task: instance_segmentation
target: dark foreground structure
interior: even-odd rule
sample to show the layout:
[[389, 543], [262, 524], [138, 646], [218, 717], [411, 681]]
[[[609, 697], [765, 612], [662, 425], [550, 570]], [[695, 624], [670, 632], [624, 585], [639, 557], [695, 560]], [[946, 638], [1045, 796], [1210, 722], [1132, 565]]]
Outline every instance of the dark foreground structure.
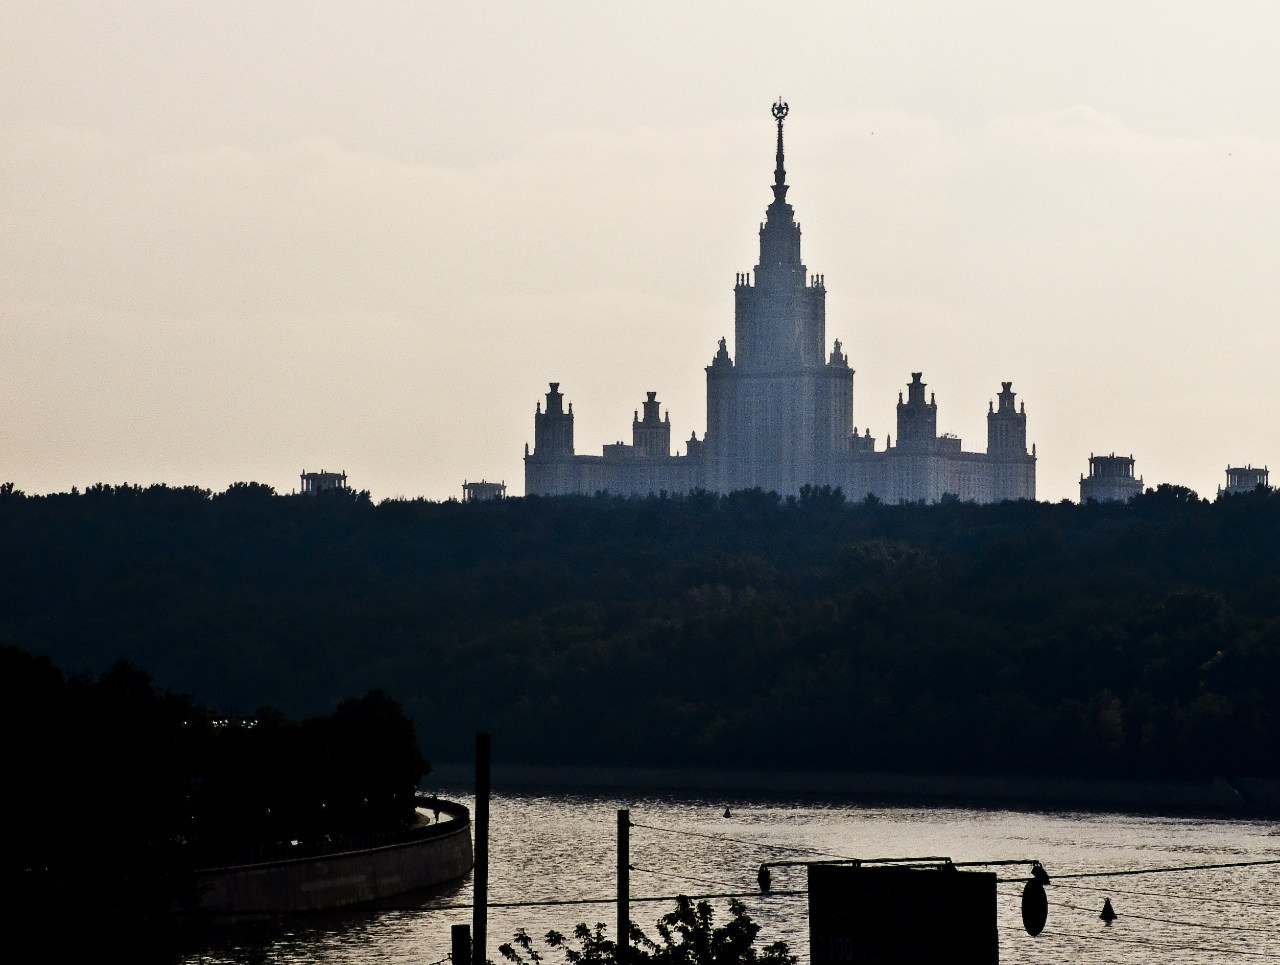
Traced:
[[463, 877], [473, 868], [470, 816], [466, 806], [446, 801], [431, 801], [442, 819], [434, 824], [311, 848], [297, 847], [261, 860], [196, 871], [199, 910], [213, 916], [240, 918], [327, 910], [374, 902], [394, 896], [435, 887]]
[[735, 359], [723, 337], [707, 371], [707, 429], [702, 441], [691, 435], [685, 455], [671, 456], [671, 424], [652, 390], [633, 420], [633, 443], [606, 445], [599, 457], [575, 453], [572, 404], [566, 407], [559, 383], [551, 383], [544, 408], [536, 406], [534, 451], [525, 453], [525, 490], [528, 495], [685, 493], [700, 489], [724, 494], [753, 487], [794, 496], [805, 486], [833, 486], [855, 500], [871, 495], [885, 502], [939, 502], [945, 495], [980, 503], [1035, 498], [1035, 451], [1027, 449], [1026, 415], [1007, 381], [989, 408], [986, 452], [965, 452], [958, 436], [938, 432], [937, 403], [917, 371], [898, 402], [896, 434], [878, 451], [870, 429], [853, 426], [853, 371], [838, 339], [827, 353], [824, 275], [809, 275], [801, 257], [801, 229], [787, 200], [782, 129], [789, 107], [780, 101], [772, 108], [778, 131], [773, 198], [759, 232], [760, 256], [754, 272], [739, 273], [735, 287]]

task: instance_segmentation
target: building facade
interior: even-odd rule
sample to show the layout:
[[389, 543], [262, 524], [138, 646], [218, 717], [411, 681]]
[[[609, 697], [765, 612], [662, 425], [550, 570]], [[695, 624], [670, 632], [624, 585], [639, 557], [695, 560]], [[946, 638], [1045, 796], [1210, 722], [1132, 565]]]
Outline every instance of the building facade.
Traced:
[[1117, 456], [1114, 452], [1108, 455], [1091, 455], [1089, 461], [1089, 475], [1080, 477], [1080, 504], [1091, 502], [1124, 502], [1143, 492], [1143, 478], [1135, 476], [1133, 456]]
[[1225, 488], [1219, 487], [1218, 496], [1255, 492], [1259, 487], [1266, 490], [1270, 489], [1268, 468], [1254, 468], [1251, 464], [1243, 467], [1230, 467], [1226, 468], [1227, 484]]
[[346, 471], [332, 472], [323, 470], [319, 472], [309, 472], [305, 471], [300, 474], [301, 493], [306, 494], [315, 494], [322, 491], [333, 489], [348, 489]]
[[633, 421], [632, 443], [605, 445], [600, 456], [577, 455], [574, 448], [572, 403], [566, 408], [557, 382], [536, 407], [533, 451], [525, 450], [525, 490], [530, 496], [606, 492], [631, 495], [704, 489], [721, 493], [758, 487], [790, 496], [806, 485], [839, 487], [853, 500], [872, 495], [886, 502], [939, 501], [946, 495], [982, 503], [1035, 498], [1036, 452], [1027, 450], [1026, 415], [1007, 381], [989, 410], [987, 448], [982, 452], [963, 451], [960, 438], [938, 433], [937, 405], [932, 395], [926, 400], [922, 373], [915, 373], [897, 407], [897, 444], [890, 438], [881, 450], [867, 428], [861, 435], [853, 424], [853, 370], [838, 338], [827, 351], [825, 277], [810, 273], [801, 259], [801, 230], [787, 197], [783, 135], [787, 104], [780, 102], [772, 107], [777, 129], [773, 198], [759, 231], [760, 259], [753, 272], [738, 274], [735, 285], [734, 356], [723, 337], [707, 371], [706, 431], [703, 440], [691, 435], [683, 455], [671, 454], [669, 413], [664, 416], [652, 391]]
[[506, 487], [505, 482], [491, 482], [482, 479], [481, 481], [464, 481], [463, 488], [463, 502], [469, 503], [490, 501], [505, 498], [506, 494]]

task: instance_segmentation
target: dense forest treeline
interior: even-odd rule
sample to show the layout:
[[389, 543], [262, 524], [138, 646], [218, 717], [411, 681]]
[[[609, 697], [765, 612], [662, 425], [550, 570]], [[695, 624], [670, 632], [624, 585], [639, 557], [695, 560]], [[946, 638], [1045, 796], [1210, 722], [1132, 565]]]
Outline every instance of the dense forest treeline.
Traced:
[[1208, 502], [1178, 487], [1160, 487], [1124, 505], [1017, 503], [992, 506], [848, 504], [838, 492], [811, 490], [792, 500], [759, 491], [674, 498], [526, 498], [479, 504], [370, 499], [359, 492], [282, 497], [257, 484], [237, 484], [221, 494], [190, 488], [109, 486], [39, 497], [0, 491], [0, 642], [50, 656], [71, 670], [101, 670], [123, 657], [150, 671], [161, 685], [234, 713], [270, 703], [296, 715], [325, 711], [343, 695], [381, 686], [402, 702], [437, 759], [466, 760], [474, 730], [491, 730], [500, 759], [545, 762], [1153, 775], [1280, 775], [1280, 496], [1265, 491]]

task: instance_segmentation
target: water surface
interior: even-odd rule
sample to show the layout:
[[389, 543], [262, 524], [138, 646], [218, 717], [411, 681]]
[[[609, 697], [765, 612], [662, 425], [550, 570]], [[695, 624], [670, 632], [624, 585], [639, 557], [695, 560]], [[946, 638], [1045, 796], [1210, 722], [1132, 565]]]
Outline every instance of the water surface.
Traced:
[[[808, 856], [794, 848], [852, 857], [943, 855], [958, 861], [1035, 858], [1054, 874], [1280, 858], [1280, 837], [1272, 822], [1086, 813], [852, 806], [829, 802], [555, 793], [494, 795], [491, 805], [490, 897], [493, 903], [613, 897], [617, 809], [631, 809], [632, 918], [647, 931], [671, 903], [640, 903], [642, 897], [755, 891], [759, 862]], [[1211, 871], [1063, 881], [1049, 888], [1050, 918], [1044, 934], [1032, 940], [1020, 925], [1018, 884], [1001, 885], [998, 910], [1002, 963], [1098, 965], [1280, 961], [1280, 865]], [[302, 920], [230, 937], [186, 960], [191, 963], [312, 963], [430, 965], [448, 957], [450, 924], [471, 922], [469, 909], [447, 907], [471, 902], [469, 878], [456, 886], [385, 909]], [[521, 926], [537, 936], [552, 928], [568, 932], [577, 921], [613, 923], [613, 904], [490, 909], [489, 956]], [[803, 963], [809, 961], [806, 899], [755, 895], [744, 901], [762, 927], [761, 941], [786, 940]], [[805, 872], [800, 868], [774, 870], [773, 890], [804, 889]], [[1121, 919], [1105, 929], [1097, 914], [1108, 895]], [[547, 965], [561, 965], [562, 958], [552, 953]], [[726, 899], [713, 902], [723, 916]], [[466, 795], [444, 795], [472, 804]]]

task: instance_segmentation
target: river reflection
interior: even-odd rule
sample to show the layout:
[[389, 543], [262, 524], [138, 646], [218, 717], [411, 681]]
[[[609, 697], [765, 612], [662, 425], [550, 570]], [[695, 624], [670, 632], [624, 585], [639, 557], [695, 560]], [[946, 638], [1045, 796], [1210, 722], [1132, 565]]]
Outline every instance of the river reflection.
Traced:
[[[502, 794], [491, 800], [490, 898], [493, 903], [611, 897], [614, 892], [616, 810], [631, 809], [632, 916], [647, 932], [671, 902], [641, 902], [644, 897], [755, 891], [759, 862], [796, 856], [790, 847], [853, 857], [946, 855], [957, 861], [1035, 858], [1051, 874], [1280, 858], [1280, 841], [1274, 823], [1066, 812], [1040, 813], [971, 809], [862, 807], [817, 801], [567, 794]], [[1050, 919], [1043, 935], [1033, 940], [1020, 927], [1018, 884], [1000, 885], [999, 926], [1002, 962], [1131, 965], [1280, 960], [1280, 865], [1116, 878], [1066, 880], [1049, 887]], [[470, 882], [375, 910], [279, 923], [255, 931], [224, 935], [208, 949], [185, 959], [189, 963], [376, 963], [430, 965], [448, 957], [450, 924], [470, 922]], [[614, 919], [612, 904], [490, 909], [489, 956], [521, 926], [533, 934]], [[760, 941], [786, 940], [803, 963], [808, 961], [806, 899], [755, 895], [745, 900], [751, 915], [763, 926]], [[773, 890], [803, 889], [804, 869], [775, 869]], [[1097, 918], [1105, 896], [1121, 917], [1108, 929]], [[467, 795], [447, 795], [471, 805]], [[725, 900], [714, 902], [723, 916]]]

